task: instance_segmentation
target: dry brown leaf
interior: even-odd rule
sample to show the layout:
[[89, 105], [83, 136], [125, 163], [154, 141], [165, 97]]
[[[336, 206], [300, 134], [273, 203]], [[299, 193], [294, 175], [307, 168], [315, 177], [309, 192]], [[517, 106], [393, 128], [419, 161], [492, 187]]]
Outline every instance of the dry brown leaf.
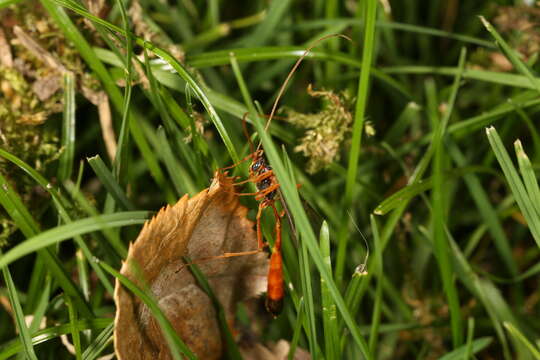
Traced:
[[[210, 187], [189, 200], [187, 194], [174, 205], [161, 209], [157, 216], [145, 224], [136, 241], [130, 246], [127, 258], [120, 272], [140, 287], [150, 288], [162, 310], [185, 343], [202, 359], [219, 359], [222, 354], [222, 344], [215, 310], [210, 300], [203, 290], [199, 288], [188, 267], [183, 266], [182, 256], [188, 256], [194, 261], [221, 255], [226, 252], [238, 252], [256, 249], [257, 243], [252, 221], [246, 218], [248, 209], [240, 204], [233, 190], [230, 178], [220, 175], [218, 179], [214, 179]], [[114, 339], [116, 353], [119, 359], [171, 359], [168, 346], [148, 308], [117, 281], [115, 291], [116, 312]], [[236, 303], [266, 291], [267, 255], [261, 254], [206, 261], [197, 265], [205, 275], [224, 308], [228, 322], [232, 323]]]

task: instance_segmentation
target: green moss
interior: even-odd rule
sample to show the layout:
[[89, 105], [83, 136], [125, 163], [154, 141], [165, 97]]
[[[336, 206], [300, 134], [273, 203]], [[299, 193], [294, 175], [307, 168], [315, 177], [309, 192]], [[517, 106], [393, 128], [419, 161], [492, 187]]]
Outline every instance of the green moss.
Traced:
[[306, 167], [306, 171], [311, 174], [315, 173], [325, 168], [335, 161], [339, 160], [340, 156], [340, 150], [349, 132], [351, 132], [352, 120], [352, 115], [350, 111], [351, 101], [351, 97], [345, 92], [336, 94], [331, 91], [314, 91], [310, 85], [307, 90], [308, 94], [313, 97], [321, 98], [322, 105], [319, 112], [306, 114], [297, 112], [292, 109], [285, 109], [287, 116], [286, 121], [298, 127], [306, 129], [306, 132], [300, 140], [300, 144], [295, 147], [295, 151], [302, 152], [305, 156], [309, 158]]

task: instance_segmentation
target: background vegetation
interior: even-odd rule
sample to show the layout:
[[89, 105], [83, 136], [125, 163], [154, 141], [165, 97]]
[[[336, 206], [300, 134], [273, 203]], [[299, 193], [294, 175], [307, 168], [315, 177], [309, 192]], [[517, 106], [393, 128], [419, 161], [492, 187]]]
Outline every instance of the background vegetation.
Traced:
[[[249, 110], [250, 132], [258, 134], [281, 184], [299, 234], [300, 243], [285, 239], [284, 258], [289, 289], [283, 314], [274, 321], [262, 311], [251, 315], [240, 305], [238, 326], [247, 328], [255, 316], [259, 327], [248, 331], [261, 343], [285, 339], [310, 352], [313, 358], [434, 359], [483, 358], [540, 359], [539, 251], [540, 239], [540, 192], [535, 178], [540, 154], [540, 138], [534, 118], [540, 109], [538, 65], [540, 7], [525, 1], [234, 1], [156, 1], [0, 0], [0, 139], [1, 267], [3, 275], [0, 291], [0, 358], [94, 358], [112, 352], [113, 275], [145, 219], [165, 204], [208, 187], [213, 172], [242, 158], [250, 151], [239, 120]], [[333, 37], [317, 46], [299, 68], [281, 102], [282, 109], [266, 133], [257, 112], [267, 115], [292, 64], [313, 41], [333, 32], [347, 34], [353, 42]], [[307, 216], [294, 184], [302, 184], [299, 193], [318, 215]], [[272, 240], [273, 218], [267, 213], [263, 220], [265, 235]], [[365, 275], [362, 270], [366, 249], [361, 232], [369, 239], [370, 252]], [[59, 337], [66, 333], [76, 355], [70, 353]], [[180, 341], [171, 341], [177, 354], [184, 350]], [[230, 341], [227, 357], [237, 356]], [[246, 176], [246, 164], [235, 173]], [[255, 200], [244, 199], [255, 212]]]

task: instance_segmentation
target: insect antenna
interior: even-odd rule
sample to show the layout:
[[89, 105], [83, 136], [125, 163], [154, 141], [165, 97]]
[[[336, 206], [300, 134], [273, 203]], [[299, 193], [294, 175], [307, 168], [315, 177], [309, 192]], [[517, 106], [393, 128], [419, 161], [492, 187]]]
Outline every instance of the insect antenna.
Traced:
[[[352, 42], [352, 39], [342, 34], [329, 34], [318, 39], [309, 46], [295, 63], [289, 72], [279, 91], [270, 113], [268, 120], [265, 126], [264, 130], [267, 131], [276, 111], [279, 102], [290, 80], [294, 74], [301, 63], [310, 52], [315, 47], [321, 42], [334, 37], [340, 37]], [[260, 141], [257, 148], [258, 151], [261, 148], [262, 144]]]
[[365, 243], [366, 249], [366, 254], [363, 262], [356, 267], [355, 271], [355, 275], [361, 275], [359, 276], [367, 275], [367, 270], [366, 272], [368, 257], [369, 259], [370, 251], [369, 244], [366, 238], [358, 226], [349, 210], [347, 210], [347, 212], [352, 222], [356, 229], [360, 234]]

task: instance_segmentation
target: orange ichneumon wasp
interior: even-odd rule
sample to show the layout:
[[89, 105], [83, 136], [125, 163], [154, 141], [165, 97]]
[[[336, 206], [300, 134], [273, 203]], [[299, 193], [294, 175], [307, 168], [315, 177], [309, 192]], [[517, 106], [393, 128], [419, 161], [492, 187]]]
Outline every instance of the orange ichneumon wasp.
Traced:
[[[239, 253], [225, 253], [223, 257], [246, 255], [261, 252], [267, 244], [263, 239], [261, 227], [261, 221], [262, 211], [268, 207], [272, 208], [275, 219], [275, 240], [272, 248], [268, 273], [266, 307], [268, 311], [275, 317], [282, 311], [285, 290], [283, 278], [283, 264], [281, 252], [281, 243], [282, 239], [281, 228], [281, 219], [286, 213], [293, 233], [295, 235], [295, 229], [285, 201], [280, 190], [280, 186], [272, 169], [264, 155], [264, 151], [261, 147], [261, 142], [255, 149], [247, 130], [245, 114], [242, 120], [243, 129], [249, 143], [251, 153], [239, 162], [230, 166], [217, 170], [223, 174], [225, 170], [233, 168], [246, 161], [251, 160], [247, 179], [233, 184], [236, 186], [251, 182], [255, 184], [257, 191], [249, 193], [235, 193], [239, 196], [254, 196], [259, 203], [256, 219], [256, 226], [258, 249], [254, 251]], [[264, 129], [267, 130], [273, 118], [280, 100], [289, 81], [300, 64], [313, 48], [326, 39], [334, 37], [341, 37], [351, 41], [347, 36], [340, 34], [330, 34], [319, 39], [309, 46], [295, 63], [282, 85], [279, 91]], [[275, 201], [280, 201], [283, 209], [281, 213], [276, 209]]]

